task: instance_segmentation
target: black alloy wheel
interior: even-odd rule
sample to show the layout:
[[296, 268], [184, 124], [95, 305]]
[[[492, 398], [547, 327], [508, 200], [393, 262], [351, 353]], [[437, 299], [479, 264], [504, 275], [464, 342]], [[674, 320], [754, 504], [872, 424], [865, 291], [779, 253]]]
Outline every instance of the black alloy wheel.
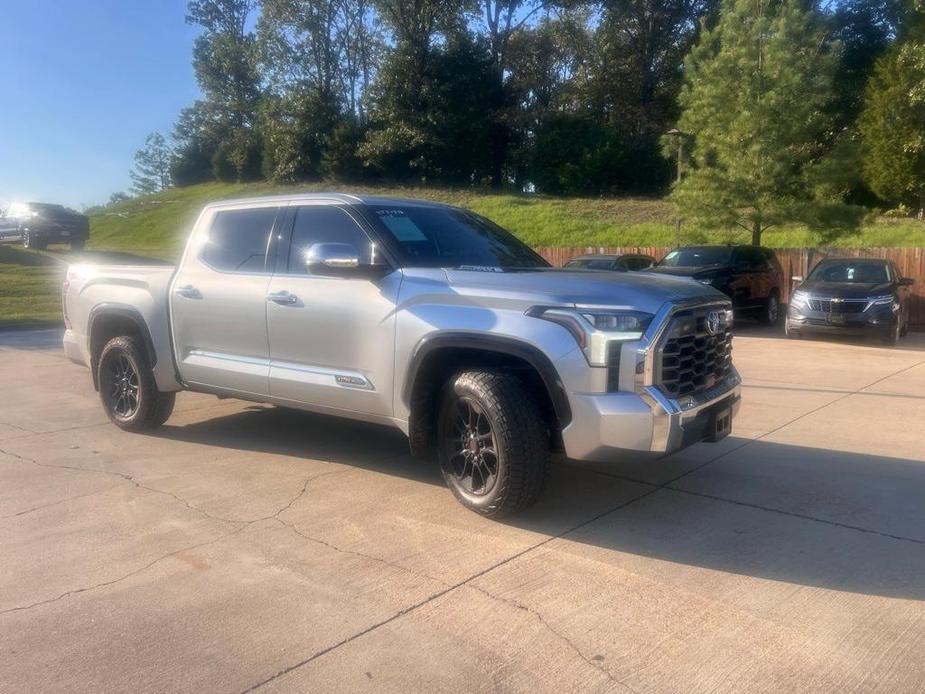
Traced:
[[108, 362], [107, 366], [108, 374], [108, 387], [109, 409], [117, 417], [121, 419], [129, 419], [137, 412], [139, 401], [139, 376], [135, 365], [126, 354], [119, 354]]
[[97, 368], [99, 393], [104, 409], [113, 423], [122, 429], [135, 432], [151, 430], [161, 425], [169, 418], [175, 403], [175, 393], [158, 390], [149, 358], [143, 346], [133, 336], [118, 336], [111, 339], [102, 350]]
[[453, 429], [444, 436], [444, 445], [447, 446], [446, 457], [449, 463], [447, 472], [464, 491], [475, 496], [483, 496], [493, 489], [498, 479], [499, 463], [496, 442], [489, 419], [478, 403], [469, 397], [464, 396], [455, 401], [455, 417], [447, 421]]

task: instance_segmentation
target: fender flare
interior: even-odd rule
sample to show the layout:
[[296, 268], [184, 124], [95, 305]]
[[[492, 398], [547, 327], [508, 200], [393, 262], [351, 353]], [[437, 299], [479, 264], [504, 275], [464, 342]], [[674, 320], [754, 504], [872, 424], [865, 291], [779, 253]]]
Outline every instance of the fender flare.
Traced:
[[142, 338], [143, 346], [147, 355], [152, 372], [157, 362], [157, 354], [150, 331], [144, 318], [138, 309], [130, 305], [113, 302], [104, 302], [93, 307], [88, 317], [87, 328], [88, 352], [90, 351], [91, 369], [94, 385], [98, 390], [96, 367], [93, 363], [92, 347], [94, 332], [97, 320], [113, 316], [127, 319], [135, 324]]
[[425, 336], [417, 343], [412, 353], [402, 390], [402, 401], [410, 409], [415, 383], [421, 367], [427, 357], [436, 350], [448, 348], [455, 348], [498, 353], [518, 358], [530, 364], [538, 373], [549, 395], [560, 430], [571, 422], [572, 414], [565, 388], [558, 373], [548, 356], [535, 346], [520, 339], [484, 333], [456, 332], [441, 332]]

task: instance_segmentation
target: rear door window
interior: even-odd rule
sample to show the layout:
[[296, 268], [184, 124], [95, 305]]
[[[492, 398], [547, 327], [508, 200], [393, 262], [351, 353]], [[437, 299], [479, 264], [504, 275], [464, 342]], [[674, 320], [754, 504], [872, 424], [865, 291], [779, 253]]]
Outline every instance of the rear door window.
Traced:
[[262, 207], [258, 208], [220, 211], [215, 214], [202, 255], [202, 260], [214, 269], [225, 272], [264, 273], [268, 271], [266, 260], [269, 241], [279, 207]]

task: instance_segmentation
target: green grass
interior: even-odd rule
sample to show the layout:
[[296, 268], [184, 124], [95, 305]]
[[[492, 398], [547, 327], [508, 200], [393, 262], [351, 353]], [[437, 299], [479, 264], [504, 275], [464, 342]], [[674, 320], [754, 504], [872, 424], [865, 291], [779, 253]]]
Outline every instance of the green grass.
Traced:
[[[556, 198], [544, 196], [522, 196], [436, 188], [340, 186], [328, 184], [311, 184], [276, 186], [267, 183], [239, 184], [209, 183], [130, 200], [108, 207], [91, 218], [91, 249], [120, 250], [172, 260], [177, 256], [202, 205], [211, 200], [297, 191], [337, 190], [437, 200], [470, 208], [509, 229], [532, 246], [668, 246], [674, 243], [674, 211], [669, 203], [656, 199]], [[925, 223], [912, 220], [889, 220], [881, 218], [854, 233], [848, 233], [830, 244], [845, 247], [900, 246], [925, 246]], [[805, 227], [787, 226], [766, 231], [764, 244], [773, 247], [799, 247], [820, 245], [820, 238]], [[682, 243], [710, 243], [745, 242], [749, 238], [744, 231], [733, 233], [700, 229], [685, 224], [682, 228]]]
[[0, 329], [55, 326], [62, 323], [60, 289], [65, 267], [62, 263], [47, 255], [4, 244], [0, 246]]
[[[90, 251], [118, 251], [121, 253], [86, 258], [103, 262], [135, 262], [138, 255], [175, 262], [202, 206], [212, 200], [298, 191], [344, 191], [436, 200], [470, 208], [509, 229], [528, 244], [535, 246], [669, 246], [674, 244], [674, 210], [664, 200], [632, 198], [559, 198], [535, 195], [516, 195], [436, 188], [345, 186], [333, 184], [308, 184], [281, 186], [264, 183], [242, 184], [208, 183], [137, 198], [102, 208], [91, 215]], [[60, 322], [60, 285], [66, 256], [60, 252], [38, 253], [0, 244], [0, 328]], [[829, 244], [841, 247], [925, 246], [925, 223], [913, 220], [890, 220], [882, 218]], [[773, 247], [799, 247], [820, 245], [818, 237], [804, 227], [790, 226], [765, 232], [764, 244]], [[744, 231], [734, 234], [683, 226], [681, 243], [712, 243], [745, 242], [749, 239]]]

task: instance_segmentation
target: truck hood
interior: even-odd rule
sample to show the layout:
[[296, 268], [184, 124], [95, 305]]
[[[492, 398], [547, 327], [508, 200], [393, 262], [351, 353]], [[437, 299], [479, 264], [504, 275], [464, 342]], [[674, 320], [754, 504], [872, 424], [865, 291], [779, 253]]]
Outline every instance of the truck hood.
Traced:
[[625, 307], [654, 314], [665, 302], [678, 302], [691, 299], [716, 300], [727, 300], [724, 294], [703, 284], [689, 279], [641, 272], [600, 272], [551, 269], [500, 272], [461, 270], [445, 270], [450, 289], [463, 296], [491, 301], [515, 302], [527, 308], [534, 305], [588, 305]]

